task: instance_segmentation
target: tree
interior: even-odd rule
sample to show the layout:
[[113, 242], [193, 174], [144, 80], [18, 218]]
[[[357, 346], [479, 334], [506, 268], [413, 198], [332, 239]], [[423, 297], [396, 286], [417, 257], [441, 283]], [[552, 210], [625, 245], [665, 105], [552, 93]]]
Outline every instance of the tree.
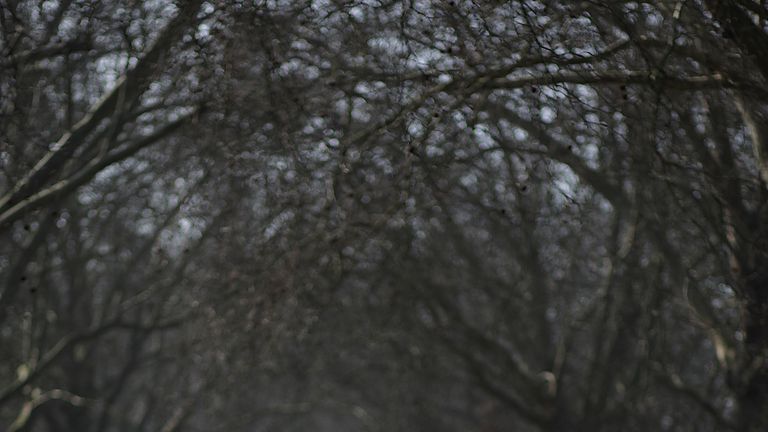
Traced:
[[767, 5], [753, 0], [562, 2], [525, 0], [512, 2], [409, 2], [387, 1], [137, 2], [124, 6], [75, 1], [2, 3], [1, 156], [2, 160], [0, 334], [3, 360], [0, 420], [17, 430], [179, 430], [295, 430], [766, 430], [768, 397], [768, 194]]

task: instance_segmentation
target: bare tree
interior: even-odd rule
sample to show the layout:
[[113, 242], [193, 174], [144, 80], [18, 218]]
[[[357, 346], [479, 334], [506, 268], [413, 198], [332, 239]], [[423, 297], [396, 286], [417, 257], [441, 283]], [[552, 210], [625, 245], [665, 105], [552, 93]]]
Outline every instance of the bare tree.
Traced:
[[768, 427], [768, 193], [768, 59], [767, 5], [753, 0], [440, 2], [436, 1], [228, 2], [0, 2], [0, 277], [0, 419], [10, 430], [663, 430], [762, 431]]

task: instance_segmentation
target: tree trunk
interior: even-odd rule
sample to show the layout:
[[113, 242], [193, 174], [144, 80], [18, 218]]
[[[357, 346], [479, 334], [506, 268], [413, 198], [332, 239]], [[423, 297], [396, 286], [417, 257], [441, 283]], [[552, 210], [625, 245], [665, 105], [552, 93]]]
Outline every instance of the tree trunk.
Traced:
[[761, 266], [757, 267], [753, 273], [745, 275], [747, 280], [745, 285], [746, 303], [744, 308], [743, 323], [745, 357], [742, 370], [742, 388], [739, 392], [740, 419], [739, 430], [747, 432], [768, 431], [768, 263], [761, 262]]

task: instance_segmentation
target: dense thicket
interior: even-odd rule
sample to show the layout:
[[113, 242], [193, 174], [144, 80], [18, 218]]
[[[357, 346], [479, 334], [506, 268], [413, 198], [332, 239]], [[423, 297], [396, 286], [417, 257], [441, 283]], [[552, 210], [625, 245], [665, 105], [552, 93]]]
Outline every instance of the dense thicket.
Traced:
[[768, 431], [768, 3], [760, 0], [546, 1], [367, 1], [180, 1], [0, 0], [0, 428], [10, 431], [355, 431]]

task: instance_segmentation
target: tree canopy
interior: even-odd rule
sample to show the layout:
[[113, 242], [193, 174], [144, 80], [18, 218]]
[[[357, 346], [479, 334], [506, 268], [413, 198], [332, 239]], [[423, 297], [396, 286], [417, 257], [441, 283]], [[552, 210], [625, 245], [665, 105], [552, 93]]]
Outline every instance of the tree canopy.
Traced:
[[550, 1], [302, 0], [167, 0], [108, 2], [88, 0], [0, 0], [0, 429], [11, 431], [631, 431], [768, 431], [768, 2], [761, 0]]

